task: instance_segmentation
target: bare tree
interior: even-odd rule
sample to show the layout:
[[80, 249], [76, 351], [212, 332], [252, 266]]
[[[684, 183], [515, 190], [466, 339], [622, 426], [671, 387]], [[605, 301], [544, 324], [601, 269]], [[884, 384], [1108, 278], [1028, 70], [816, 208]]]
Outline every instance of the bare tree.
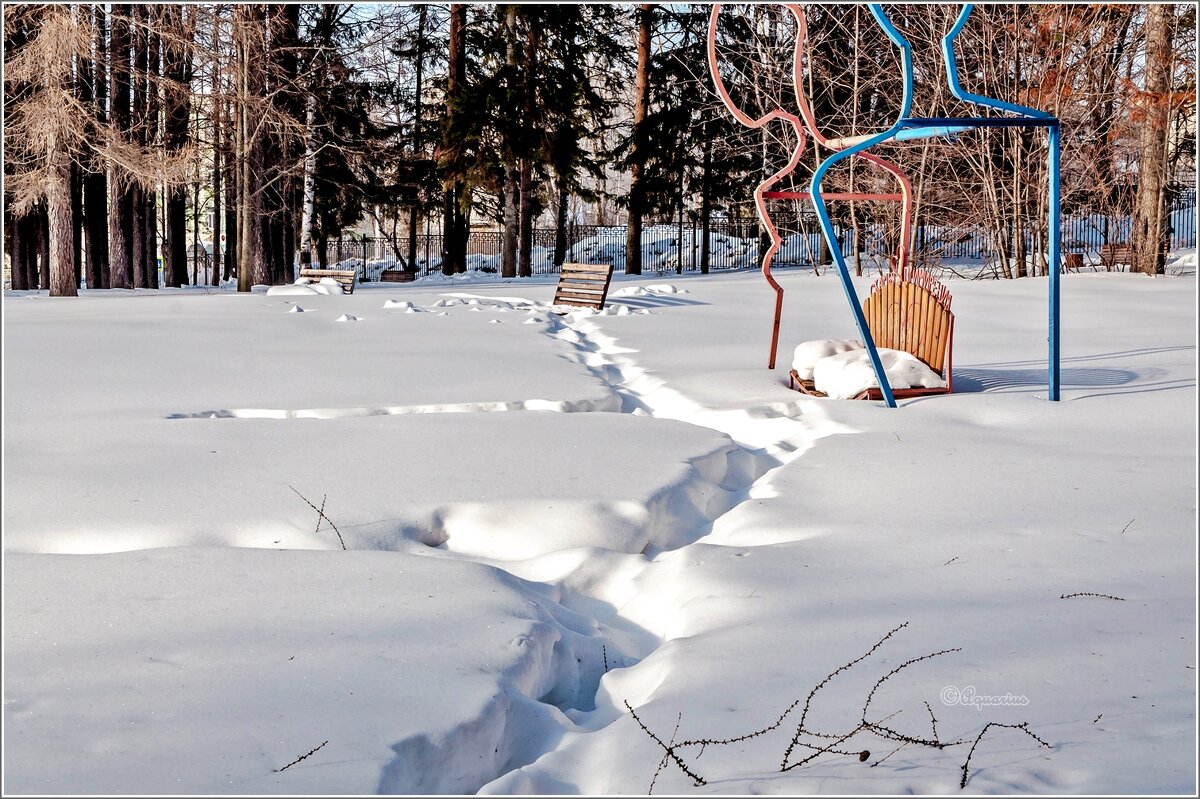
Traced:
[[1138, 187], [1133, 219], [1132, 242], [1134, 250], [1134, 270], [1150, 275], [1163, 274], [1165, 265], [1166, 229], [1165, 189], [1168, 146], [1168, 125], [1173, 67], [1171, 50], [1174, 9], [1172, 5], [1151, 5], [1147, 11], [1145, 28], [1146, 34], [1145, 88], [1139, 99], [1138, 108], [1141, 121], [1140, 152], [1138, 167]]

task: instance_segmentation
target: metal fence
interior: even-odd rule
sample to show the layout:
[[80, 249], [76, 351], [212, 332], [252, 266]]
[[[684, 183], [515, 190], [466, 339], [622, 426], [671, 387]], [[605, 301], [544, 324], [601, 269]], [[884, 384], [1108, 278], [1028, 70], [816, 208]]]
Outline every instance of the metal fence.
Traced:
[[[683, 224], [651, 225], [643, 230], [643, 273], [692, 272], [700, 270], [702, 232], [698, 222], [687, 221]], [[988, 260], [997, 255], [990, 231], [982, 226], [947, 226], [925, 225], [917, 227], [913, 254], [915, 261]], [[345, 238], [326, 242], [325, 263], [357, 268], [361, 282], [377, 281], [383, 269], [405, 269], [409, 240], [403, 236], [395, 242], [380, 238]], [[1095, 260], [1102, 245], [1129, 243], [1131, 219], [1098, 213], [1077, 212], [1062, 218], [1062, 252], [1083, 254]], [[719, 220], [710, 226], [709, 269], [720, 270], [758, 267], [759, 228], [754, 220]], [[566, 231], [568, 261], [613, 263], [618, 273], [624, 269], [626, 226], [570, 225]], [[810, 266], [827, 262], [821, 255], [822, 240], [813, 216], [794, 217], [786, 226], [790, 231], [773, 262], [779, 266]], [[1197, 246], [1196, 188], [1173, 192], [1169, 215], [1170, 249]], [[502, 260], [503, 230], [472, 230], [468, 238], [467, 267], [473, 271], [498, 272]], [[839, 230], [839, 249], [849, 259], [857, 249], [869, 257], [883, 258], [887, 250], [882, 233], [872, 226], [862, 225], [857, 239], [853, 228]], [[441, 269], [442, 235], [429, 233], [416, 236], [416, 271], [422, 276]], [[556, 232], [553, 228], [534, 230], [532, 274], [545, 275], [557, 272], [552, 258]], [[1033, 250], [1033, 233], [1027, 235], [1027, 246]], [[320, 260], [314, 248], [313, 263]]]

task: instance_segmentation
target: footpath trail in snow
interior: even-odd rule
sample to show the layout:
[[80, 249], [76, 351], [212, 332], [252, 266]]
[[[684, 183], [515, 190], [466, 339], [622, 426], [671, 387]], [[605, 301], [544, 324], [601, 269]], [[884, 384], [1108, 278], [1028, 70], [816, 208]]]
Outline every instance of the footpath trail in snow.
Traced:
[[[6, 542], [8, 564], [26, 577], [6, 584], [9, 645], [27, 657], [10, 660], [14, 700], [5, 706], [18, 730], [5, 755], [24, 764], [8, 781], [32, 790], [199, 791], [270, 792], [469, 792], [550, 752], [565, 733], [600, 721], [594, 704], [601, 675], [645, 659], [664, 639], [664, 618], [629, 619], [622, 610], [638, 592], [637, 577], [658, 553], [686, 546], [744, 498], [756, 479], [804, 441], [746, 447], [718, 430], [678, 422], [699, 410], [646, 377], [603, 336], [592, 342], [583, 312], [559, 316], [542, 303], [511, 297], [444, 296], [426, 307], [364, 293], [346, 314], [347, 297], [305, 297], [306, 311], [262, 295], [231, 304], [226, 296], [83, 298], [99, 331], [82, 336], [68, 367], [40, 374], [69, 320], [62, 305], [17, 304], [15, 318], [41, 335], [11, 366], [30, 379], [6, 394], [6, 417], [17, 420], [5, 454], [25, 465], [7, 485]], [[370, 785], [359, 766], [256, 778], [254, 767], [293, 755], [290, 734], [267, 743], [242, 714], [252, 708], [289, 707], [272, 722], [304, 727], [305, 706], [328, 718], [380, 699], [406, 708], [404, 721], [356, 722], [352, 739], [323, 723], [326, 756], [340, 757], [371, 738], [390, 751]], [[496, 589], [525, 595], [537, 612], [529, 622], [477, 607], [478, 586], [456, 599], [436, 591], [441, 618], [429, 618], [421, 590], [404, 577], [404, 592], [387, 599], [393, 618], [374, 619], [376, 591], [338, 592], [339, 580], [364, 580], [381, 588], [411, 557], [445, 560], [444, 569], [519, 575]], [[205, 309], [191, 334], [216, 344], [183, 371], [172, 361], [153, 381], [128, 361], [104, 358], [100, 348], [137, 349], [157, 311], [172, 319], [190, 313], [188, 302]], [[490, 330], [486, 343], [421, 357], [398, 376], [383, 365], [396, 356], [367, 331], [374, 322], [403, 329], [422, 319]], [[480, 685], [466, 679], [472, 658], [434, 637], [467, 635], [464, 614], [530, 625]], [[252, 318], [301, 338], [248, 368], [267, 379], [243, 386], [246, 364], [230, 369], [214, 354], [238, 350], [237, 326], [219, 322], [206, 329], [207, 314]], [[323, 588], [306, 588], [304, 574], [316, 564], [286, 552], [246, 562], [241, 547], [337, 550], [329, 523], [322, 530], [293, 488], [325, 507], [352, 549], [397, 550], [398, 562], [324, 553]], [[87, 681], [90, 711], [70, 747], [82, 752], [69, 768], [41, 744], [80, 709], [60, 687]], [[325, 635], [330, 656], [294, 669], [317, 693], [294, 694], [290, 678], [271, 688], [272, 661], [287, 662]], [[439, 661], [454, 669], [457, 698], [440, 712], [412, 692]], [[358, 638], [393, 637], [397, 628], [429, 653], [419, 663], [382, 648], [365, 670]], [[198, 754], [196, 769], [147, 769], [140, 757], [112, 760], [112, 752], [136, 752], [161, 762], [175, 746]], [[372, 351], [382, 366], [365, 381], [331, 357], [343, 346]], [[79, 584], [78, 569], [110, 576], [67, 593], [68, 605], [89, 610], [63, 618], [54, 583]], [[637, 291], [643, 306], [611, 305], [612, 316], [646, 315], [669, 291]], [[92, 661], [55, 654], [69, 640], [72, 652], [102, 651], [106, 677], [91, 679]], [[206, 774], [203, 764], [261, 748], [260, 756], [221, 773]], [[212, 624], [190, 625], [191, 597], [206, 596]], [[507, 351], [516, 348], [564, 367], [530, 369]], [[251, 587], [244, 580], [257, 569], [283, 570], [283, 580]], [[474, 454], [467, 474], [456, 441], [495, 442]], [[403, 380], [424, 371], [441, 374], [442, 385], [412, 387]], [[329, 341], [331, 327], [351, 314], [363, 323]], [[408, 678], [388, 688], [379, 668], [392, 663]], [[147, 587], [143, 599], [112, 588], [128, 581]], [[80, 489], [68, 502], [56, 502], [63, 479]], [[299, 592], [309, 599], [273, 608], [271, 599]], [[764, 406], [759, 424], [774, 425], [781, 410]], [[348, 623], [346, 614], [366, 610], [372, 623]], [[167, 335], [152, 341], [166, 350], [183, 340]], [[122, 730], [96, 744], [93, 729]], [[428, 398], [437, 402], [385, 402], [388, 397]], [[175, 630], [192, 631], [197, 639], [174, 642]], [[457, 356], [463, 368], [447, 373], [444, 362]], [[181, 682], [157, 669], [173, 663]], [[410, 632], [423, 617], [431, 631]], [[415, 603], [397, 615], [395, 601]]]
[[[606, 311], [553, 312], [550, 283], [497, 286], [362, 288], [352, 295], [86, 294], [73, 307], [36, 297], [6, 296], [6, 360], [5, 789], [41, 793], [644, 793], [653, 777], [657, 793], [957, 793], [964, 747], [939, 751], [864, 739], [870, 759], [832, 754], [780, 773], [794, 719], [752, 740], [680, 753], [708, 782], [699, 787], [669, 763], [624, 706], [663, 738], [733, 738], [762, 727], [901, 622], [910, 623], [866, 662], [828, 682], [808, 721], [827, 732], [851, 730], [876, 679], [915, 656], [961, 647], [889, 679], [871, 706], [905, 732], [927, 734], [932, 713], [944, 739], [972, 738], [986, 722], [1027, 723], [1054, 748], [993, 732], [973, 756], [968, 792], [1193, 792], [1195, 741], [1195, 336], [1194, 281], [1138, 281], [1124, 275], [1070, 276], [1062, 404], [1044, 402], [1044, 285], [956, 281], [958, 394], [885, 408], [877, 403], [823, 402], [795, 394], [762, 367], [771, 300], [756, 275], [617, 281]], [[854, 337], [837, 282], [790, 274], [781, 356], [802, 339]], [[1024, 700], [984, 706], [940, 700], [945, 689]], [[325, 741], [329, 744], [288, 770], [275, 770]]]
[[[703, 407], [652, 376], [637, 364], [635, 354], [602, 332], [589, 312], [547, 313], [545, 332], [574, 350], [572, 358], [585, 366], [619, 397], [621, 411], [651, 418], [684, 421], [729, 436], [737, 446], [719, 458], [696, 464], [703, 478], [688, 482], [686, 492], [665, 492], [648, 503], [650, 529], [676, 528], [672, 533], [655, 532], [650, 538], [661, 543], [636, 554], [602, 548], [571, 549], [569, 538], [554, 542], [554, 550], [534, 557], [521, 557], [528, 547], [513, 546], [507, 535], [498, 545], [493, 525], [480, 524], [483, 534], [474, 540], [458, 535], [448, 536], [444, 548], [460, 557], [480, 558], [519, 577], [545, 586], [555, 601], [601, 625], [607, 639], [606, 668], [622, 669], [626, 675], [677, 633], [678, 608], [672, 606], [674, 597], [645, 577], [646, 571], [666, 554], [680, 552], [705, 535], [727, 514], [758, 495], [755, 487], [769, 483], [769, 474], [806, 451], [817, 438], [845, 430], [830, 422], [812, 422], [822, 416], [815, 407], [808, 418], [801, 414], [802, 399], [746, 409], [716, 410]], [[540, 738], [554, 745], [602, 730], [628, 713], [605, 691], [571, 707], [560, 707], [561, 736]], [[527, 781], [518, 769], [543, 753], [531, 753], [526, 763], [510, 762], [514, 769], [485, 788], [499, 791], [556, 790], [551, 786]], [[623, 677], [627, 691], [641, 682], [640, 694], [652, 690], [654, 681], [664, 679], [659, 668], [640, 669], [637, 678]], [[677, 290], [668, 284], [618, 292], [616, 296], [672, 296]], [[397, 746], [401, 759], [419, 760], [408, 748], [426, 746], [423, 740]], [[514, 515], [504, 506], [481, 508], [485, 513], [510, 519]], [[609, 306], [614, 316], [629, 311], [627, 306]]]

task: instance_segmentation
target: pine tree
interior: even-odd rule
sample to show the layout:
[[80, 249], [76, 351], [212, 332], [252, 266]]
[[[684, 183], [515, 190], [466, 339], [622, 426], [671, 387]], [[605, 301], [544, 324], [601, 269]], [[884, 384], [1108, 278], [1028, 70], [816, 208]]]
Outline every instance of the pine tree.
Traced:
[[635, 79], [633, 125], [627, 163], [630, 175], [630, 186], [628, 200], [627, 233], [625, 263], [625, 273], [638, 275], [642, 274], [641, 245], [643, 216], [646, 212], [646, 191], [644, 175], [651, 148], [646, 118], [649, 101], [649, 84], [654, 4], [641, 4], [638, 8], [637, 70]]

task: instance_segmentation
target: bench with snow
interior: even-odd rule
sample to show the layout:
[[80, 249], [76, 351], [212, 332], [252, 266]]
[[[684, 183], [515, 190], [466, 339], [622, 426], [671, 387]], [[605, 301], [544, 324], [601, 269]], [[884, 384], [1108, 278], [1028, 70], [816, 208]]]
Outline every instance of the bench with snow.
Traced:
[[613, 268], [612, 264], [593, 264], [563, 263], [552, 304], [577, 306], [590, 308], [603, 311], [610, 285]]
[[301, 268], [299, 272], [299, 278], [308, 280], [312, 282], [319, 282], [324, 278], [330, 278], [336, 281], [341, 286], [343, 294], [353, 294], [357, 276], [357, 269], [329, 269]]
[[385, 269], [380, 274], [380, 282], [396, 282], [401, 283], [414, 281], [417, 275], [417, 271], [410, 271], [398, 269]]
[[[910, 268], [904, 277], [894, 271], [883, 274], [876, 280], [863, 304], [863, 313], [896, 399], [952, 392], [952, 342], [954, 317], [950, 309], [951, 297], [946, 287], [930, 273], [917, 268]], [[808, 341], [798, 346], [789, 379], [790, 387], [812, 396], [854, 399], [881, 399], [882, 395], [866, 350], [859, 341]]]

